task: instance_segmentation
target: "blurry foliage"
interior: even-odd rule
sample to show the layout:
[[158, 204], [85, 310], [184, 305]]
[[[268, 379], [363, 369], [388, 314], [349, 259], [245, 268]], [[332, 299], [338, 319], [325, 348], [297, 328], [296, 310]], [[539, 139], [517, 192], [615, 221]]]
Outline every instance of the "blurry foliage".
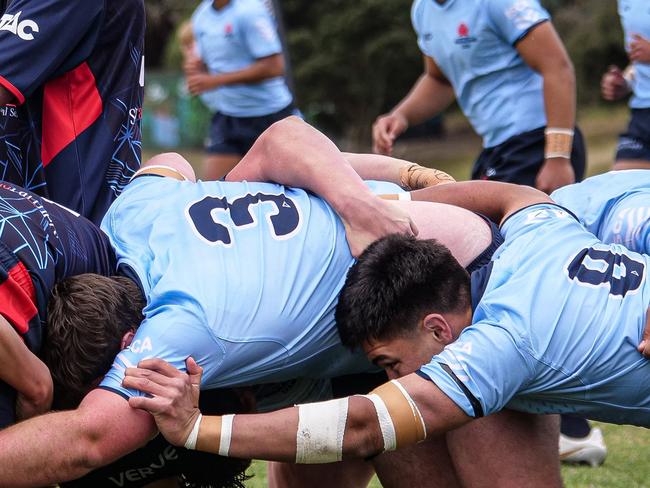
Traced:
[[[422, 61], [410, 20], [411, 0], [324, 0], [317, 2], [306, 0], [279, 0], [282, 9], [298, 104], [308, 118], [330, 133], [342, 135], [353, 141], [367, 140], [371, 123], [377, 115], [389, 109], [405, 95], [422, 71]], [[600, 77], [610, 64], [626, 65], [626, 59], [621, 28], [614, 0], [542, 0], [543, 5], [551, 11], [555, 25], [563, 40], [575, 65], [580, 103], [598, 102]], [[147, 39], [147, 64], [149, 68], [178, 68], [178, 53], [173, 41], [176, 25], [191, 14], [199, 1], [146, 0], [148, 24]]]

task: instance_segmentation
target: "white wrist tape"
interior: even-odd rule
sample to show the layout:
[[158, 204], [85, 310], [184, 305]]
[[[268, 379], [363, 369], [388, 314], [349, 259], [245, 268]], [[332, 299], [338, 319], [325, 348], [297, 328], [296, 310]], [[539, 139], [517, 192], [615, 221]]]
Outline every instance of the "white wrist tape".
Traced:
[[398, 196], [398, 200], [403, 201], [410, 201], [412, 200], [410, 192], [403, 192], [397, 194]]
[[329, 401], [310, 404], [298, 405], [299, 413], [299, 419], [297, 437], [296, 463], [307, 464], [316, 464], [336, 462], [342, 460], [343, 440], [348, 410], [348, 397]]
[[199, 431], [202, 418], [202, 414], [200, 412], [192, 429], [185, 442], [184, 447], [187, 449], [193, 450], [196, 449], [196, 445], [198, 438]]
[[180, 181], [186, 181], [189, 179], [179, 171], [171, 166], [161, 165], [150, 165], [142, 168], [135, 172], [131, 178], [132, 180], [139, 176], [143, 174], [151, 174], [163, 176], [167, 176], [171, 177]]
[[221, 431], [219, 449], [218, 455], [228, 457], [231, 442], [232, 434], [232, 427], [235, 414], [229, 414], [221, 417]]

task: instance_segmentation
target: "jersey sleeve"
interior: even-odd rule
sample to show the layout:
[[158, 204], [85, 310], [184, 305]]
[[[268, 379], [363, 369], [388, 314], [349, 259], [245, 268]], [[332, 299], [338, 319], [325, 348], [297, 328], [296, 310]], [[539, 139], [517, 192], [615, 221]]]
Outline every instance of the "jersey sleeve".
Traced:
[[252, 56], [257, 59], [277, 54], [282, 53], [282, 46], [277, 31], [276, 27], [269, 13], [261, 6], [260, 8], [252, 11], [245, 15], [240, 16], [239, 21], [241, 25], [244, 41]]
[[479, 322], [464, 331], [458, 340], [448, 346], [418, 371], [418, 375], [433, 382], [470, 417], [478, 418], [501, 410], [510, 400], [532, 377], [532, 363], [524, 348], [518, 346], [514, 338], [505, 328], [488, 323]]
[[0, 21], [0, 84], [15, 96], [21, 103], [47, 80], [54, 78], [76, 67], [90, 55], [99, 32], [96, 27], [100, 21], [104, 6], [103, 0], [16, 0], [10, 3]]
[[201, 318], [190, 312], [188, 307], [183, 307], [175, 297], [167, 297], [167, 301], [173, 305], [164, 306], [154, 313], [148, 314], [138, 329], [129, 347], [123, 350], [117, 355], [111, 368], [100, 384], [100, 388], [114, 392], [127, 399], [136, 396], [145, 396], [141, 391], [127, 389], [122, 386], [122, 382], [126, 368], [135, 367], [141, 360], [153, 358], [163, 359], [182, 372], [186, 370], [185, 361], [190, 355], [202, 366], [207, 366], [208, 360], [211, 365], [223, 361], [223, 351], [215, 342]]
[[413, 28], [417, 36], [417, 40], [418, 46], [423, 54], [431, 57], [431, 53], [427, 51], [426, 45], [424, 41], [423, 34], [422, 17], [420, 13], [422, 2], [421, 0], [416, 0], [413, 4], [411, 10], [411, 20]]
[[524, 37], [526, 36], [529, 31], [540, 23], [550, 20], [550, 15], [540, 4], [538, 0], [490, 0], [486, 2], [491, 22], [497, 32], [509, 43], [514, 45]]

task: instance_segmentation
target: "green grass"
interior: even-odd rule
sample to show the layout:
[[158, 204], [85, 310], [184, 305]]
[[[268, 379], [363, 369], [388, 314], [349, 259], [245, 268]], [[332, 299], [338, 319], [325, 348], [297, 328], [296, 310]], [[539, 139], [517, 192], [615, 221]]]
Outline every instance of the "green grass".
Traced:
[[[647, 467], [650, 460], [650, 433], [644, 429], [632, 427], [597, 424], [603, 429], [609, 452], [605, 465], [598, 468], [583, 466], [562, 466], [562, 474], [566, 488], [650, 488], [650, 471]], [[395, 156], [415, 161], [428, 166], [435, 166], [448, 172], [458, 179], [468, 179], [473, 161], [481, 147], [480, 140], [471, 130], [462, 116], [452, 115], [446, 119], [447, 133], [445, 138], [401, 143], [395, 147]], [[585, 135], [588, 149], [588, 175], [597, 174], [608, 170], [612, 164], [617, 136], [626, 126], [628, 115], [626, 107], [618, 106], [611, 109], [597, 108], [582, 111], [579, 123]], [[250, 488], [261, 488], [267, 486], [265, 462], [254, 462], [250, 472], [255, 476], [245, 484]], [[182, 151], [195, 167], [199, 167], [202, 155], [200, 150]], [[374, 478], [369, 487], [378, 488], [382, 485]]]

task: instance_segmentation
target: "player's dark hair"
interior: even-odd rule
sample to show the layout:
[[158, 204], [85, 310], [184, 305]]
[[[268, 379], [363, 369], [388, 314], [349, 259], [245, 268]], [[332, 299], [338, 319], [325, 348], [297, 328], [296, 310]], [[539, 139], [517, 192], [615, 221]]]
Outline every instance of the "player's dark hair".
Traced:
[[145, 303], [141, 291], [133, 281], [125, 277], [108, 277], [92, 274], [84, 274], [65, 279], [55, 286], [49, 301], [47, 323], [42, 352], [43, 360], [50, 370], [54, 383], [54, 408], [75, 408], [83, 397], [109, 369], [115, 357], [119, 353], [123, 336], [130, 330], [135, 330], [143, 319], [142, 313]]
[[413, 237], [395, 234], [379, 240], [369, 246], [348, 272], [346, 282], [340, 294], [335, 316], [338, 329], [343, 345], [355, 350], [368, 340], [386, 340], [401, 336], [417, 327], [418, 321], [429, 313], [461, 312], [470, 305], [470, 284], [469, 275], [445, 246], [434, 240], [418, 240]]

